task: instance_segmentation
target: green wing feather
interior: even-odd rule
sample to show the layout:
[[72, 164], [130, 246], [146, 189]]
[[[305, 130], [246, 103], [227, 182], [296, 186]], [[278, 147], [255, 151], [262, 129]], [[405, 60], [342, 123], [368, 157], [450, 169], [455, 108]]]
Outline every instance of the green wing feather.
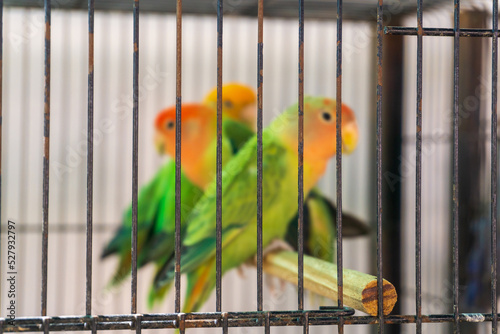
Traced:
[[[321, 193], [319, 189], [315, 188], [309, 194], [304, 205], [304, 250], [305, 254], [316, 257], [329, 262], [334, 262], [336, 254], [335, 244], [336, 240], [336, 226], [337, 210], [334, 204]], [[343, 231], [343, 237], [353, 237], [367, 235], [370, 230], [368, 224], [353, 216], [344, 212], [342, 221]], [[296, 216], [289, 224], [285, 240], [295, 249], [298, 249], [297, 236], [298, 238], [298, 217]]]
[[[141, 188], [138, 197], [138, 232], [144, 233], [148, 233], [153, 222], [159, 202], [160, 202], [164, 192], [164, 188], [171, 178], [172, 170], [172, 162], [166, 164], [161, 168], [150, 182]], [[105, 258], [111, 255], [122, 252], [125, 248], [130, 248], [131, 242], [132, 212], [131, 204], [125, 212], [123, 216], [122, 225], [120, 226], [112, 239], [104, 249], [100, 258]]]
[[[149, 262], [169, 258], [173, 252], [173, 230], [175, 226], [175, 161], [169, 161], [161, 168], [150, 182], [141, 188], [138, 198], [138, 241], [137, 245], [138, 255], [138, 266], [142, 267]], [[103, 251], [103, 258], [115, 253], [119, 253], [119, 263], [110, 283], [112, 286], [120, 283], [131, 273], [131, 245], [132, 211], [130, 206], [124, 216], [122, 224], [115, 236]], [[182, 196], [181, 201], [185, 211], [187, 206], [192, 208], [195, 202], [201, 197], [202, 191], [194, 185], [181, 173]], [[188, 215], [181, 212], [181, 222]]]
[[[150, 182], [140, 189], [138, 200], [138, 232], [137, 249], [139, 254], [143, 247], [148, 241], [151, 236], [157, 217], [159, 204], [164, 201], [165, 192], [164, 190], [171, 181], [173, 170], [175, 173], [175, 165], [171, 161], [162, 167]], [[104, 258], [110, 255], [118, 253], [119, 257], [119, 262], [110, 283], [111, 286], [121, 283], [131, 272], [131, 241], [132, 219], [132, 210], [130, 206], [126, 211], [121, 225], [114, 237], [105, 248], [101, 257]]]

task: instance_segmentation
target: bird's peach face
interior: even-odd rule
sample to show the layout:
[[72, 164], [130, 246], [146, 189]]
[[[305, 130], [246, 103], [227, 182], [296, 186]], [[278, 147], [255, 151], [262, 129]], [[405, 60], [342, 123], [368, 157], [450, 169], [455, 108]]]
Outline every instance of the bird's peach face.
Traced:
[[[181, 118], [181, 143], [183, 159], [195, 159], [199, 152], [203, 152], [210, 140], [214, 135], [213, 130], [213, 123], [215, 114], [212, 110], [205, 106], [197, 104], [183, 104]], [[155, 124], [155, 144], [160, 154], [166, 154], [175, 157], [176, 151], [176, 111], [175, 107], [171, 107], [160, 112], [157, 117]]]
[[158, 115], [155, 124], [155, 144], [157, 151], [161, 154], [166, 154], [171, 156], [175, 156], [175, 132], [176, 127], [175, 108], [170, 108], [163, 111]]
[[[322, 160], [328, 159], [336, 153], [336, 129], [337, 125], [336, 112], [336, 101], [332, 99], [323, 99], [320, 104], [316, 101], [309, 103], [305, 101], [304, 106], [304, 158], [311, 161], [319, 159]], [[349, 107], [342, 105], [342, 124], [341, 128], [342, 148], [342, 153], [350, 154], [356, 148], [358, 139], [358, 132], [355, 115]], [[288, 138], [293, 140], [292, 147], [298, 147], [298, 114], [293, 113], [289, 116], [297, 119], [291, 122], [292, 126], [288, 131], [292, 132], [287, 135]]]

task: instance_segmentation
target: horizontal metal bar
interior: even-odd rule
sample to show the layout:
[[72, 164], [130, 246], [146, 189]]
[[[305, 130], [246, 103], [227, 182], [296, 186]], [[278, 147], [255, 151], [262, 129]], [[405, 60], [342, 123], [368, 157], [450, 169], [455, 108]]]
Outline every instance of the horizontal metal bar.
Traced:
[[[350, 1], [344, 2], [343, 19], [366, 20], [372, 20], [377, 9], [374, 3], [367, 1]], [[296, 0], [281, 0], [279, 1], [264, 1], [264, 9], [265, 17], [272, 17], [291, 18], [296, 19], [297, 15]], [[307, 1], [307, 10], [305, 13], [305, 19], [314, 19], [331, 20], [336, 14], [336, 1]], [[256, 18], [258, 10], [257, 0], [246, 0], [234, 3], [230, 6], [226, 6], [225, 13]], [[183, 7], [183, 14], [189, 14], [216, 15], [216, 10], [213, 1], [199, 0], [192, 0], [186, 2]], [[168, 13], [176, 13], [176, 1], [143, 0], [141, 3], [141, 12]], [[131, 11], [131, 7], [128, 1], [115, 1], [108, 0], [104, 1], [96, 1], [95, 10]], [[86, 9], [86, 2], [79, 0], [65, 0], [63, 1], [54, 1], [54, 8], [61, 9]], [[416, 7], [414, 1], [399, 1], [397, 5], [397, 11], [399, 15], [409, 14], [414, 12]], [[19, 6], [40, 7], [40, 0], [4, 0], [5, 6]], [[446, 0], [424, 0], [425, 9], [430, 9], [435, 7], [442, 3], [446, 3]]]
[[[264, 327], [266, 323], [261, 320], [266, 318], [266, 314], [269, 313], [269, 326], [303, 326], [302, 319], [305, 313], [309, 317], [309, 325], [336, 325], [339, 321], [339, 316], [343, 317], [343, 323], [348, 325], [357, 324], [377, 324], [379, 320], [377, 316], [353, 316], [353, 310], [348, 308], [342, 308], [336, 311], [311, 310], [305, 311], [238, 312], [227, 312], [227, 321], [228, 327]], [[83, 331], [91, 330], [93, 317], [98, 330], [135, 329], [137, 315], [131, 315], [85, 316], [49, 317], [49, 331]], [[185, 328], [218, 327], [222, 328], [224, 313], [195, 313], [185, 314]], [[18, 318], [12, 321], [1, 317], [0, 322], [4, 324], [3, 332], [43, 331], [43, 317], [34, 317], [30, 318]], [[178, 314], [147, 314], [141, 315], [141, 329], [178, 328]], [[458, 322], [491, 322], [493, 318], [492, 313], [460, 313]], [[415, 323], [417, 318], [415, 315], [395, 315], [384, 317], [384, 324], [398, 324]], [[454, 321], [454, 314], [422, 315], [422, 323], [448, 323]]]
[[[418, 27], [407, 27], [386, 26], [384, 29], [384, 34], [389, 35], [397, 35], [418, 36]], [[459, 37], [493, 37], [493, 31], [490, 29], [460, 29]], [[452, 37], [454, 36], [454, 32], [453, 28], [423, 28], [423, 36], [445, 36]]]
[[[87, 227], [86, 223], [79, 223], [75, 224], [69, 223], [52, 223], [51, 221], [49, 229], [50, 233], [85, 233]], [[41, 234], [40, 224], [17, 222], [16, 220], [16, 233], [32, 233]], [[115, 232], [117, 227], [115, 223], [101, 223], [95, 224], [94, 222], [93, 227], [93, 232], [108, 232], [110, 231]], [[5, 224], [1, 226], [0, 231], [2, 233], [6, 232], [8, 228], [6, 224]]]

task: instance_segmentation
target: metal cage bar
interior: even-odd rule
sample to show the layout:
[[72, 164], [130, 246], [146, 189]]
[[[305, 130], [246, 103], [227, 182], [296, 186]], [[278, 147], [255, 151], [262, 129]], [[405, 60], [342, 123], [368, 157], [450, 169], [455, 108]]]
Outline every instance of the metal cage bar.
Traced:
[[415, 214], [415, 267], [416, 275], [415, 279], [416, 285], [416, 314], [417, 318], [416, 327], [416, 331], [418, 334], [422, 333], [422, 319], [421, 276], [422, 275], [421, 268], [421, 215], [422, 171], [422, 80], [422, 73], [423, 61], [422, 57], [423, 49], [423, 19], [422, 0], [418, 0], [417, 7], [417, 24], [418, 28], [417, 43], [417, 90], [416, 113], [416, 191]]
[[492, 333], [496, 334], [498, 321], [497, 310], [497, 223], [497, 180], [498, 170], [497, 161], [498, 157], [497, 150], [497, 90], [498, 68], [498, 0], [492, 0], [492, 32], [493, 36], [492, 41], [492, 90], [491, 113], [491, 266], [490, 270], [491, 274], [491, 307], [493, 319], [492, 320]]
[[[459, 37], [493, 37], [495, 33], [490, 29], [485, 29], [465, 28], [459, 30]], [[418, 35], [418, 27], [401, 27], [387, 26], [384, 28], [385, 34], [393, 35], [397, 35], [414, 36]], [[454, 29], [450, 28], [423, 28], [422, 36], [427, 36], [454, 37], [455, 33]]]
[[263, 311], [263, 240], [262, 218], [263, 191], [262, 186], [263, 170], [262, 172], [263, 164], [262, 138], [263, 124], [263, 23], [264, 9], [263, 0], [259, 0], [258, 5], [258, 34], [257, 57], [258, 61], [257, 66], [257, 146], [257, 311]]
[[[337, 211], [336, 223], [337, 235], [337, 278], [338, 300], [338, 306], [343, 308], [343, 254], [342, 231], [342, 142], [341, 138], [342, 110], [342, 27], [343, 21], [342, 10], [343, 0], [337, 0], [337, 39], [336, 62], [336, 173]], [[342, 319], [340, 319], [338, 327], [339, 334], [344, 334], [344, 329]]]
[[[44, 322], [47, 322], [50, 331], [63, 331], [72, 330], [79, 331], [90, 330], [94, 320], [97, 330], [135, 329], [137, 322], [144, 329], [180, 328], [179, 316], [185, 316], [185, 328], [213, 328], [222, 327], [221, 323], [224, 321], [224, 314], [227, 314], [227, 327], [263, 327], [268, 328], [272, 326], [297, 326], [304, 327], [304, 314], [308, 314], [309, 325], [338, 325], [340, 316], [345, 325], [363, 325], [380, 324], [378, 316], [352, 316], [352, 309], [344, 308], [333, 312], [312, 310], [308, 311], [280, 311], [258, 312], [193, 313], [189, 314], [178, 313], [168, 314], [143, 314], [138, 318], [138, 314], [99, 316], [90, 317], [84, 316], [41, 317], [19, 318], [15, 320], [15, 326], [5, 325], [5, 319], [1, 319], [4, 323], [3, 332], [15, 332], [26, 331], [39, 332], [44, 330]], [[494, 316], [490, 313], [478, 313], [474, 314], [460, 313], [457, 318], [459, 323], [475, 323], [485, 321], [492, 322]], [[416, 315], [389, 315], [384, 317], [384, 324], [406, 324], [417, 323]], [[422, 323], [455, 323], [455, 314], [439, 314], [437, 315], [422, 315]], [[264, 322], [260, 321], [264, 318]]]
[[50, 76], [51, 54], [51, 7], [50, 0], [44, 0], [45, 24], [45, 80], [44, 103], [44, 135], [43, 175], [42, 221], [42, 276], [41, 299], [41, 316], [47, 316], [47, 284], [48, 262], [48, 235], [49, 223], [48, 219], [49, 215], [49, 182], [50, 126]]
[[133, 147], [132, 168], [132, 234], [131, 257], [131, 274], [132, 278], [131, 283], [131, 313], [133, 314], [137, 313], [137, 240], [138, 218], [138, 144], [139, 102], [139, 0], [134, 0], [133, 11], [133, 126], [133, 139], [132, 143]]
[[377, 220], [377, 279], [378, 303], [378, 333], [382, 334], [384, 331], [383, 296], [383, 284], [382, 271], [383, 267], [382, 258], [382, 177], [382, 94], [383, 78], [382, 74], [383, 64], [383, 0], [379, 0], [377, 8], [377, 85], [376, 89], [377, 103], [377, 115], [376, 138], [376, 154], [377, 181], [376, 189], [377, 195], [376, 204], [377, 210], [376, 214]]
[[94, 136], [94, 0], [88, 0], [88, 45], [89, 49], [88, 70], [88, 114], [87, 159], [87, 210], [86, 243], [86, 314], [91, 316], [92, 306], [92, 253], [93, 231], [93, 152], [94, 146], [93, 142]]
[[304, 141], [303, 130], [304, 126], [303, 122], [304, 104], [304, 0], [299, 0], [298, 6], [299, 4], [298, 18], [299, 22], [298, 39], [298, 57], [299, 61], [298, 66], [298, 310], [304, 310], [304, 290], [303, 273], [304, 239], [304, 225], [304, 216], [303, 207], [304, 203], [303, 182], [303, 149]]
[[216, 169], [216, 311], [221, 313], [222, 303], [222, 220], [222, 82], [223, 60], [223, 0], [217, 0], [217, 146]]
[[[1, 202], [2, 200], [2, 193], [1, 189], [2, 183], [2, 160], [1, 156], [2, 150], [2, 128], [3, 110], [2, 106], [3, 100], [3, 83], [2, 85], [3, 79], [3, 6], [3, 0], [0, 0], [0, 218], [1, 220], [2, 208]], [[1, 268], [2, 261], [0, 258], [0, 266]], [[0, 268], [0, 275], [2, 271]]]
[[453, 307], [454, 322], [453, 323], [454, 333], [459, 333], [459, 310], [458, 306], [459, 300], [459, 277], [458, 228], [459, 224], [458, 209], [458, 175], [458, 127], [459, 105], [459, 53], [460, 31], [460, 0], [454, 0], [454, 84], [453, 119], [453, 185], [452, 189], [453, 207], [453, 235], [452, 239], [453, 247]]
[[181, 148], [182, 144], [181, 139], [181, 116], [182, 94], [182, 0], [177, 0], [176, 19], [176, 115], [175, 144], [176, 148], [175, 159], [175, 186], [176, 190], [175, 203], [175, 274], [174, 282], [175, 286], [175, 310], [178, 314], [181, 310], [181, 275], [180, 271], [181, 267], [181, 195], [182, 188], [181, 179]]

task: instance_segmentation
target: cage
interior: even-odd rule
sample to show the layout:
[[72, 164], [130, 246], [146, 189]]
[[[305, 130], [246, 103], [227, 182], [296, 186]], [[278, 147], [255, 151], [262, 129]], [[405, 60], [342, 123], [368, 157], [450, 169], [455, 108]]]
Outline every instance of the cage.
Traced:
[[[406, 332], [497, 332], [496, 258], [497, 120], [497, 61], [498, 1], [383, 1], [367, 0], [323, 1], [302, 0], [128, 1], [0, 1], [2, 38], [1, 143], [1, 308], [0, 331], [142, 331], [175, 330], [259, 332]], [[152, 127], [157, 111], [166, 106], [201, 100], [210, 89], [235, 80], [256, 88], [263, 84], [258, 96], [264, 129], [281, 112], [306, 94], [333, 97], [349, 105], [356, 113], [360, 135], [358, 147], [352, 156], [332, 158], [318, 186], [346, 213], [353, 213], [371, 226], [370, 236], [344, 240], [339, 231], [338, 266], [376, 275], [378, 296], [382, 294], [382, 278], [389, 280], [397, 290], [398, 300], [391, 315], [348, 314], [349, 308], [319, 310], [320, 305], [337, 305], [337, 301], [318, 298], [291, 284], [276, 292], [263, 282], [261, 269], [245, 268], [243, 277], [235, 269], [223, 275], [220, 292], [212, 294], [199, 313], [179, 313], [183, 301], [173, 290], [162, 304], [149, 309], [145, 301], [154, 271], [151, 265], [132, 272], [131, 278], [113, 290], [107, 287], [117, 261], [100, 259], [100, 253], [119, 225], [125, 209], [166, 161], [154, 152]], [[9, 251], [15, 251], [15, 271], [9, 270]], [[15, 246], [9, 249], [9, 231], [15, 232]], [[15, 319], [9, 318], [12, 302], [15, 306]], [[183, 277], [179, 285], [184, 292], [187, 282]], [[15, 297], [10, 296], [14, 284]]]

